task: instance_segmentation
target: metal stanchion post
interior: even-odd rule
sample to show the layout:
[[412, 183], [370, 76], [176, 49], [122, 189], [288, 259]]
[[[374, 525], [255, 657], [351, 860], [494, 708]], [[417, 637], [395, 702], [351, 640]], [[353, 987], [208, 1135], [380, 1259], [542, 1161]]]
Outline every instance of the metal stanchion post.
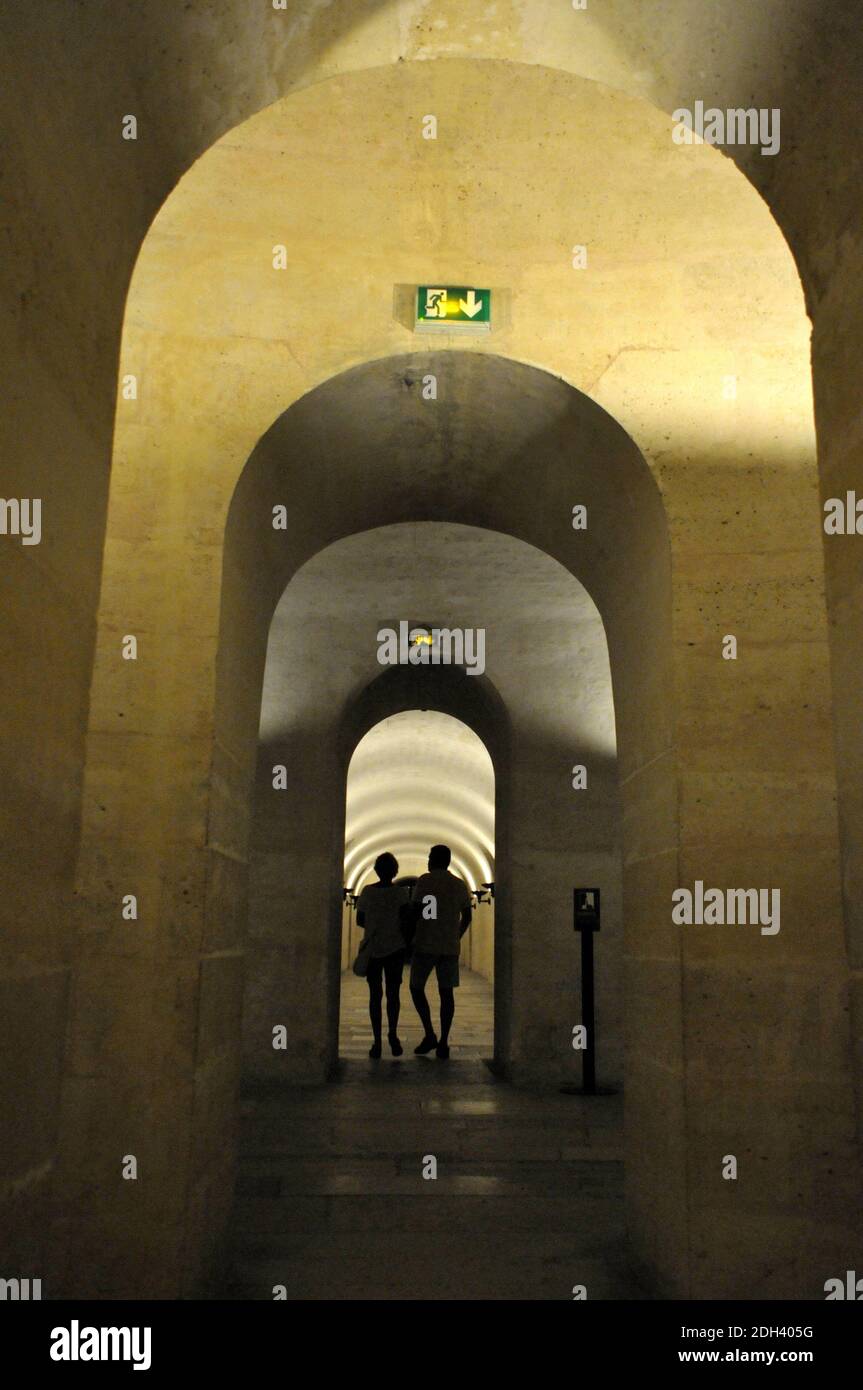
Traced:
[[594, 934], [600, 929], [600, 888], [575, 888], [573, 894], [574, 930], [581, 935], [581, 1019], [586, 1035], [586, 1045], [582, 1052], [582, 1086], [565, 1085], [560, 1088], [562, 1093], [589, 1096], [615, 1094], [613, 1089], [596, 1086], [596, 1038], [594, 984]]

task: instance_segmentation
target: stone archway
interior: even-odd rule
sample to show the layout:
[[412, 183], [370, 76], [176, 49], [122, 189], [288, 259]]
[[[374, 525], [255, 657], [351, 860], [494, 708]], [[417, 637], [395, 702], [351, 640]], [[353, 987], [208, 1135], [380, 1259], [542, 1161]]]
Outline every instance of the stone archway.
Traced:
[[[691, 875], [729, 874], [727, 835], [713, 845], [697, 838], [700, 811], [677, 779], [680, 753], [691, 759], [700, 745], [673, 673], [672, 600], [679, 606], [686, 588], [672, 589], [667, 535], [659, 492], [633, 442], [599, 407], [562, 382], [530, 368], [484, 355], [444, 353], [373, 363], [344, 374], [296, 403], [261, 440], [236, 487], [226, 533], [215, 689], [202, 680], [195, 693], [201, 732], [199, 771], [159, 759], [160, 701], [144, 712], [156, 738], [126, 745], [138, 763], [136, 786], [147, 787], [160, 833], [135, 852], [153, 867], [144, 884], [161, 870], [169, 902], [182, 902], [187, 927], [185, 949], [167, 934], [162, 957], [152, 956], [151, 1001], [163, 1010], [178, 978], [195, 979], [189, 1010], [179, 1010], [158, 1045], [185, 1079], [189, 1108], [180, 1122], [204, 1173], [180, 1172], [155, 1198], [185, 1218], [186, 1279], [196, 1279], [230, 1193], [231, 1157], [221, 1138], [231, 1124], [239, 1033], [230, 1027], [240, 990], [245, 848], [263, 665], [270, 615], [287, 578], [307, 557], [342, 534], [404, 519], [458, 520], [514, 534], [554, 556], [587, 585], [603, 615], [611, 660], [624, 805], [629, 996], [634, 1001], [628, 1061], [627, 1123], [640, 1157], [631, 1197], [631, 1223], [638, 1250], [669, 1287], [689, 1288], [688, 1246], [710, 1218], [710, 1199], [691, 1184], [709, 1160], [709, 1135], [720, 1106], [718, 1141], [764, 1146], [763, 1119], [728, 1111], [738, 1082], [749, 1076], [749, 1058], [731, 1056], [721, 1075], [705, 1065], [714, 1036], [696, 996], [721, 998], [720, 1031], [729, 1009], [737, 1010], [741, 1028], [757, 1047], [761, 1028], [744, 1003], [760, 977], [764, 988], [794, 998], [795, 956], [813, 949], [795, 919], [793, 883], [787, 931], [773, 957], [759, 956], [764, 937], [741, 942], [735, 964], [670, 927], [671, 889]], [[789, 1169], [811, 1155], [777, 1134], [771, 1181], [748, 1192], [756, 1211], [770, 1210], [777, 1163]], [[738, 824], [759, 813], [760, 773], [734, 779], [734, 816]], [[751, 1278], [756, 1251], [744, 1247], [725, 1276], [713, 1268], [699, 1276], [698, 1289], [723, 1287], [722, 1279]], [[119, 1089], [133, 1099], [132, 1059], [121, 1035], [110, 1057]], [[842, 1075], [842, 990], [835, 997], [836, 1055], [822, 1059], [835, 1084]], [[439, 380], [438, 410], [430, 413], [411, 385], [429, 371]], [[762, 1098], [772, 1109], [785, 1104], [780, 1077], [761, 1076]], [[754, 873], [761, 853], [773, 859], [773, 830], [761, 850], [747, 841], [747, 869]], [[593, 522], [583, 534], [571, 529], [573, 500], [585, 505]], [[273, 509], [292, 498], [289, 532], [273, 530]], [[722, 705], [739, 700], [745, 718], [747, 692], [728, 685]], [[194, 1062], [181, 1049], [190, 1024], [197, 1030]], [[790, 1251], [781, 1271], [787, 1288], [799, 1277]], [[328, 751], [331, 775], [338, 778], [339, 752]], [[770, 747], [775, 769], [791, 753]], [[835, 865], [823, 868], [825, 901]], [[91, 975], [94, 1005], [105, 981]], [[524, 471], [536, 484], [525, 504]], [[493, 417], [484, 408], [490, 398], [502, 404]], [[140, 960], [127, 973], [141, 985]], [[189, 874], [207, 888], [192, 894]], [[115, 1111], [104, 1123], [131, 1122]], [[801, 746], [788, 774], [798, 776]], [[821, 1082], [812, 1076], [811, 1102]], [[847, 1072], [842, 1093], [850, 1106]]]
[[[497, 873], [508, 875], [510, 759], [509, 721], [504, 703], [487, 678], [471, 679], [453, 668], [433, 668], [427, 671], [397, 667], [382, 673], [340, 710], [313, 749], [314, 768], [328, 748], [335, 748], [337, 774], [333, 782], [312, 774], [290, 752], [297, 744], [271, 741], [259, 748], [254, 793], [255, 811], [250, 852], [250, 894], [244, 1034], [245, 1074], [251, 1077], [317, 1082], [332, 1073], [338, 1050], [338, 957], [342, 922], [340, 898], [334, 892], [342, 877], [330, 877], [330, 859], [340, 855], [344, 839], [344, 787], [352, 755], [365, 734], [382, 720], [411, 709], [433, 709], [465, 724], [488, 750], [494, 769]], [[509, 1054], [510, 918], [506, 892], [497, 901], [496, 959], [499, 1004], [496, 1010], [497, 1055]], [[317, 909], [288, 912], [284, 904], [284, 884], [295, 881], [299, 865], [305, 865], [303, 892], [317, 894]], [[291, 759], [292, 798], [280, 797], [273, 789], [271, 773], [274, 755]], [[273, 1020], [279, 1019], [288, 1029], [291, 1057], [278, 1056], [266, 1045]], [[304, 809], [313, 786], [323, 810], [321, 824], [310, 824]], [[314, 860], [323, 826], [333, 852], [319, 866]], [[304, 730], [302, 743], [307, 750], [310, 738]]]
[[[159, 1179], [139, 1265], [152, 1269], [150, 1230], [163, 1232], [154, 1277], [196, 1282], [213, 1257], [231, 1162], [218, 1137], [231, 1125], [236, 1033], [223, 1022], [238, 1010], [250, 781], [267, 627], [289, 573], [325, 545], [362, 527], [383, 521], [452, 519], [513, 534], [556, 558], [585, 583], [606, 622], [614, 685], [624, 803], [632, 1016], [628, 1120], [642, 1141], [640, 1180], [631, 1193], [632, 1226], [645, 1257], [673, 1289], [701, 1292], [758, 1286], [765, 1274], [758, 1215], [771, 1211], [771, 1293], [801, 1287], [806, 1246], [841, 1247], [840, 1221], [779, 1220], [774, 1183], [754, 1178], [743, 1194], [749, 1236], [726, 1258], [721, 1206], [704, 1183], [715, 1148], [767, 1149], [760, 1173], [803, 1171], [831, 1213], [844, 1199], [798, 1132], [783, 1135], [781, 1117], [817, 1107], [826, 1083], [837, 1097], [836, 1146], [844, 1144], [849, 1090], [848, 967], [841, 929], [825, 621], [820, 552], [805, 321], [791, 259], [764, 207], [729, 164], [706, 146], [677, 161], [667, 119], [639, 103], [563, 74], [520, 69], [517, 104], [509, 64], [444, 62], [352, 76], [337, 85], [350, 124], [322, 121], [332, 92], [313, 87], [291, 97], [291, 143], [283, 146], [279, 103], [217, 146], [160, 214], [135, 273], [123, 367], [146, 360], [149, 396], [140, 416], [120, 413], [89, 740], [80, 879], [87, 918], [107, 925], [81, 937], [67, 1082], [67, 1112], [91, 1115], [107, 1188], [116, 1141], [101, 1097], [121, 1093], [142, 1150], [149, 1144], [129, 1078], [142, 1047], [159, 1081], [148, 1093], [186, 1136], [200, 1125], [197, 1167], [152, 1153]], [[415, 246], [430, 188], [446, 210], [453, 191], [445, 168], [427, 169], [381, 112], [421, 113], [464, 92], [469, 68], [470, 101], [459, 104], [462, 157], [490, 165], [497, 200], [446, 218], [436, 266], [471, 263], [489, 284], [519, 286], [519, 321], [504, 317], [495, 349], [403, 354], [405, 329], [397, 314], [369, 319], [364, 306], [418, 275]], [[726, 954], [671, 929], [666, 914], [672, 888], [697, 878], [771, 883], [779, 861], [790, 908], [768, 959], [743, 938]], [[818, 1059], [803, 1088], [757, 1067], [758, 1122], [737, 1105], [779, 974], [789, 1023], [814, 1006], [833, 1045]], [[556, 248], [564, 209], [595, 226], [606, 269], [588, 282], [537, 263], [524, 278], [516, 250], [528, 236]], [[369, 257], [357, 259], [349, 231], [369, 192], [337, 177], [339, 162], [359, 159], [356, 142], [393, 153], [377, 167], [386, 215], [368, 231]], [[114, 924], [118, 873], [154, 905], [157, 933], [131, 946]], [[661, 342], [649, 335], [658, 315], [640, 240], [623, 210], [636, 200], [655, 233], [664, 286]], [[291, 336], [284, 338], [286, 303], [274, 291], [271, 249], [287, 217], [294, 251]], [[150, 1020], [165, 1011], [162, 957], [172, 958], [197, 1026], [183, 1008], [157, 1039]], [[116, 1222], [110, 1208], [78, 1235], [101, 1279]], [[286, 169], [306, 170], [315, 150], [334, 175], [286, 205]], [[704, 1065], [700, 1049], [722, 1045], [729, 1008], [745, 1041], [721, 1074]], [[324, 229], [346, 254], [329, 286], [308, 281]], [[134, 999], [139, 1010], [104, 1047], [102, 1019], [112, 992]], [[115, 653], [125, 632], [139, 631], [150, 661], [123, 669]], [[721, 636], [736, 627], [748, 645], [746, 665], [722, 664]], [[794, 792], [803, 775], [810, 787], [806, 874]], [[745, 404], [728, 408], [721, 381], [736, 365], [746, 382]], [[567, 150], [588, 121], [591, 155], [574, 177]], [[570, 523], [573, 504], [585, 504], [600, 526], [576, 538]], [[242, 179], [259, 194], [253, 230], [235, 193]], [[200, 226], [199, 198], [220, 209], [220, 238]], [[431, 413], [416, 387], [425, 374], [443, 383]], [[506, 128], [513, 158], [502, 172], [489, 155]], [[273, 504], [290, 512], [290, 536], [272, 531]], [[80, 1170], [78, 1135], [68, 1129], [65, 1162]], [[814, 933], [805, 906], [816, 891], [824, 908]], [[756, 284], [770, 284], [767, 311], [751, 310]], [[558, 132], [538, 163], [536, 151], [549, 120]], [[777, 629], [777, 590], [795, 594]], [[796, 738], [776, 746], [775, 713]], [[771, 548], [749, 553], [767, 527]], [[747, 818], [761, 828], [740, 844]]]
[[[493, 767], [495, 798], [494, 816], [496, 877], [499, 884], [509, 877], [511, 860], [509, 810], [512, 781], [512, 735], [506, 706], [489, 680], [483, 676], [471, 679], [448, 666], [423, 670], [407, 666], [388, 669], [360, 693], [345, 715], [339, 735], [340, 756], [346, 773], [354, 751], [366, 733], [384, 717], [413, 709], [430, 709], [454, 717], [471, 729], [488, 751]], [[509, 1057], [511, 1049], [511, 905], [508, 893], [498, 891], [495, 906], [494, 951], [495, 973], [494, 1056]]]
[[[459, 948], [460, 968], [477, 988], [481, 1016], [471, 1019], [471, 1042], [483, 1044], [486, 1061], [494, 1056], [494, 987], [495, 947], [502, 943], [494, 929], [495, 899], [505, 896], [495, 854], [495, 771], [488, 747], [473, 728], [455, 715], [429, 708], [428, 701], [382, 717], [358, 740], [348, 763], [345, 787], [345, 845], [341, 969], [339, 995], [339, 1061], [355, 1049], [357, 991], [365, 1004], [365, 991], [355, 983], [351, 970], [364, 935], [358, 917], [365, 887], [376, 883], [378, 855], [392, 852], [398, 865], [396, 882], [412, 886], [426, 870], [430, 847], [440, 843], [450, 848], [450, 872], [465, 883], [472, 895], [472, 920]], [[412, 1007], [401, 1013], [402, 1029], [410, 1039], [416, 1031], [419, 1016]], [[453, 1039], [456, 1059], [464, 1060], [464, 1021], [460, 1007], [458, 1037]], [[353, 1025], [349, 1022], [352, 998], [354, 1002]]]
[[[810, 7], [802, 2], [729, 17], [681, 1], [670, 6], [667, 24], [650, 26], [637, 3], [575, 14], [564, 4], [514, 3], [511, 22], [490, 31], [467, 2], [436, 32], [421, 17], [408, 26], [395, 5], [339, 3], [302, 14], [297, 30], [284, 14], [229, 1], [204, 18], [190, 6], [179, 20], [133, 6], [93, 16], [71, 45], [62, 15], [10, 19], [8, 40], [17, 70], [8, 84], [13, 120], [23, 119], [14, 183], [29, 190], [7, 260], [19, 272], [10, 292], [18, 378], [12, 397], [23, 414], [11, 448], [22, 471], [65, 523], [46, 536], [44, 567], [22, 566], [17, 630], [32, 653], [23, 685], [11, 681], [7, 724], [23, 752], [6, 779], [22, 841], [9, 855], [25, 872], [38, 862], [37, 881], [7, 894], [11, 937], [38, 975], [24, 988], [16, 968], [8, 988], [23, 1033], [37, 1013], [41, 1022], [27, 1046], [45, 1074], [58, 1075], [65, 1027], [65, 985], [75, 948], [68, 901], [77, 841], [81, 770], [103, 534], [116, 363], [127, 280], [149, 220], [182, 174], [221, 132], [282, 92], [356, 67], [457, 53], [476, 56], [476, 25], [484, 31], [482, 53], [506, 60], [514, 84], [516, 63], [546, 63], [654, 100], [668, 112], [697, 91], [720, 106], [738, 104], [743, 91], [781, 109], [796, 140], [781, 164], [731, 151], [762, 189], [799, 259], [815, 327], [820, 442], [830, 495], [855, 480], [855, 242], [847, 236], [853, 185], [842, 173], [848, 142], [831, 137], [846, 123], [858, 31], [852, 5], [835, 5], [828, 21], [809, 27]], [[833, 616], [834, 678], [846, 836], [847, 913], [858, 913], [859, 645], [855, 603], [860, 581], [853, 540], [827, 546]], [[43, 1229], [34, 1202], [50, 1179], [55, 1124], [39, 1118], [16, 1173], [13, 1218], [22, 1210], [35, 1231]], [[108, 109], [120, 109], [130, 85], [130, 62], [150, 133], [133, 158], [109, 122], [94, 126], [90, 88], [95, 71]], [[104, 1024], [98, 1015], [73, 1031], [73, 1054], [66, 1064], [68, 1114], [91, 1089], [92, 1037]], [[126, 540], [134, 556], [144, 543], [140, 527], [112, 523], [106, 573]], [[59, 293], [18, 295], [35, 274], [34, 247], [50, 239], [55, 252], [37, 266]], [[38, 92], [44, 74], [41, 124], [28, 127], [16, 82]], [[58, 433], [64, 438], [64, 469], [48, 472]], [[112, 224], [106, 233], [100, 187], [111, 186]], [[821, 81], [822, 72], [845, 67], [847, 86]], [[752, 535], [769, 536], [773, 520], [766, 506]], [[822, 828], [830, 787], [819, 787], [817, 824]], [[85, 924], [81, 956], [85, 973], [93, 940]], [[35, 625], [52, 634], [49, 643], [28, 643]], [[94, 288], [85, 310], [70, 287]], [[36, 51], [49, 55], [38, 71], [27, 63]], [[56, 73], [63, 72], [64, 100], [55, 102]], [[118, 448], [117, 469], [129, 455], [128, 436]], [[626, 424], [651, 453], [637, 422]], [[346, 35], [362, 10], [362, 33]], [[47, 941], [31, 940], [49, 922]], [[58, 576], [66, 595], [57, 611]], [[74, 71], [69, 52], [84, 55]], [[113, 728], [102, 712], [101, 732]], [[38, 236], [26, 219], [37, 215]]]
[[[262, 440], [237, 486], [228, 521], [210, 754], [196, 774], [188, 761], [166, 761], [161, 700], [141, 711], [156, 737], [126, 744], [132, 757], [145, 759], [133, 780], [149, 797], [155, 832], [142, 838], [140, 817], [128, 826], [139, 886], [160, 882], [165, 936], [154, 945], [149, 990], [163, 993], [165, 956], [187, 979], [194, 969], [196, 1005], [217, 1029], [209, 1039], [198, 1022], [194, 1067], [181, 1041], [191, 1019], [182, 1012], [175, 1017], [176, 1034], [157, 1040], [185, 1075], [192, 1112], [206, 1117], [213, 1143], [198, 1135], [198, 1153], [209, 1153], [209, 1169], [199, 1181], [201, 1226], [211, 1231], [217, 1191], [229, 1201], [230, 1157], [216, 1135], [231, 1127], [238, 1040], [229, 1021], [239, 1013], [248, 809], [267, 633], [275, 601], [291, 572], [311, 553], [343, 533], [413, 517], [459, 520], [519, 535], [589, 579], [608, 631], [622, 762], [633, 809], [640, 789], [639, 766], [646, 760], [655, 783], [661, 759], [672, 771], [670, 712], [660, 693], [670, 681], [668, 554], [660, 500], [645, 464], [627, 436], [593, 403], [544, 373], [493, 358], [451, 353], [359, 368], [300, 401]], [[348, 433], [337, 451], [343, 476], [310, 488], [300, 504], [300, 480], [321, 448], [320, 426], [330, 431], [339, 419]], [[448, 408], [430, 415], [403, 380], [424, 367], [435, 367]], [[175, 1164], [158, 1197], [180, 1214], [190, 1200]], [[520, 470], [529, 465], [542, 487], [543, 514], [524, 509]], [[275, 531], [271, 520], [287, 489], [294, 499], [290, 532]], [[636, 589], [610, 579], [606, 556], [626, 557], [626, 573], [638, 577]], [[358, 434], [354, 427], [361, 401], [378, 404], [378, 426]], [[571, 528], [574, 495], [595, 519], [594, 529], [580, 534]], [[154, 999], [142, 989], [142, 961], [135, 959], [113, 965], [137, 982], [137, 1000]], [[120, 1038], [107, 1061], [119, 1082], [131, 1060]], [[495, 390], [511, 409], [490, 421], [484, 403]], [[325, 883], [337, 882], [339, 849], [332, 848]], [[461, 425], [455, 452], [449, 420], [457, 402]], [[641, 717], [651, 690], [656, 715], [648, 727]], [[335, 746], [327, 752], [334, 783], [338, 778], [339, 755]], [[105, 983], [95, 974], [89, 984], [94, 1005]], [[413, 466], [416, 447], [427, 461], [421, 473]], [[458, 454], [469, 449], [473, 467], [466, 471]], [[201, 681], [195, 698], [207, 700], [207, 683]], [[200, 1257], [204, 1229], [192, 1241]], [[574, 471], [571, 458], [587, 459]], [[160, 697], [170, 701], [170, 681]], [[91, 846], [100, 855], [98, 832]], [[332, 910], [324, 896], [320, 912]]]
[[[328, 746], [341, 746], [358, 708], [375, 699], [373, 723], [399, 711], [389, 706], [406, 678], [415, 708], [440, 707], [441, 690], [453, 700], [443, 712], [464, 720], [488, 748], [498, 771], [495, 820], [499, 840], [497, 909], [499, 953], [496, 1056], [501, 1070], [521, 1084], [548, 1087], [572, 1080], [578, 1063], [570, 1045], [579, 965], [570, 922], [573, 884], [602, 881], [606, 906], [599, 994], [607, 1080], [622, 1082], [620, 1003], [622, 939], [620, 825], [611, 677], [603, 622], [587, 592], [567, 570], [536, 548], [498, 532], [439, 521], [389, 525], [355, 533], [325, 548], [298, 570], [279, 601], [270, 627], [257, 762], [251, 860], [245, 1053], [249, 1075], [319, 1081], [335, 1063], [333, 989], [338, 921], [331, 921], [329, 947], [323, 929], [336, 880], [320, 857], [320, 837], [331, 834], [333, 859], [341, 855], [344, 763], [337, 783], [328, 772]], [[431, 612], [449, 628], [483, 628], [483, 674], [466, 675], [447, 685], [447, 666], [380, 671], [377, 628], [414, 612]], [[289, 1029], [292, 1059], [273, 1056], [268, 1037], [276, 1020]], [[510, 973], [510, 896], [521, 900], [515, 980]], [[589, 767], [589, 788], [572, 791], [572, 764], [582, 758]], [[330, 977], [325, 985], [319, 964], [330, 954]], [[498, 691], [492, 710], [485, 691]], [[513, 868], [504, 843], [514, 845]], [[507, 728], [512, 753], [501, 744]]]

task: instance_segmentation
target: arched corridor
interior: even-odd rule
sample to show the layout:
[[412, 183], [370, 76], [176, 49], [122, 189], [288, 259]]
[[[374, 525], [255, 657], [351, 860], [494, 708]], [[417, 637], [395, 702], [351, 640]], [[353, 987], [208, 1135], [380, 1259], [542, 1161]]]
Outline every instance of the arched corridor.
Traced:
[[[324, 834], [340, 857], [337, 826], [344, 809], [338, 782], [380, 718], [412, 707], [463, 721], [484, 744], [494, 766], [494, 815], [471, 797], [462, 798], [445, 775], [446, 757], [431, 744], [423, 755], [437, 762], [439, 786], [434, 793], [418, 789], [400, 817], [382, 788], [368, 811], [379, 830], [414, 819], [421, 864], [436, 838], [452, 845], [457, 865], [474, 890], [503, 867], [504, 893], [495, 898], [496, 1055], [506, 1073], [565, 1081], [572, 1067], [572, 984], [578, 958], [569, 915], [574, 877], [601, 877], [606, 891], [604, 966], [599, 982], [607, 1065], [618, 1082], [622, 1074], [620, 812], [617, 788], [615, 723], [605, 631], [594, 603], [580, 584], [547, 554], [500, 532], [440, 522], [413, 522], [361, 530], [324, 549], [294, 576], [276, 607], [269, 632], [258, 745], [246, 963], [245, 1052], [248, 1071], [310, 1080], [326, 1074], [335, 1059], [336, 985], [343, 916], [332, 924], [326, 977], [319, 973], [317, 947], [327, 911], [332, 915], [334, 882], [356, 891], [350, 844], [345, 867], [316, 863]], [[482, 671], [444, 665], [380, 666], [378, 634], [422, 613], [446, 627], [486, 632]], [[511, 966], [509, 921], [516, 887], [524, 894], [527, 935], [520, 978]], [[296, 1022], [290, 1025], [291, 1059], [272, 1056], [271, 1026], [295, 1000]], [[573, 795], [571, 767], [577, 757], [590, 760], [591, 788], [587, 798]], [[305, 866], [286, 925], [284, 882], [295, 879], [298, 861]], [[526, 861], [517, 876], [508, 865], [515, 846]], [[273, 786], [279, 767], [290, 768], [289, 787]], [[511, 1038], [513, 1017], [533, 1042]], [[534, 807], [542, 802], [542, 822], [533, 824]], [[438, 819], [429, 819], [429, 804], [438, 806]], [[331, 760], [342, 749], [338, 773]], [[377, 850], [398, 846], [380, 839]]]
[[[461, 969], [475, 973], [487, 988], [491, 1004], [472, 1025], [471, 1046], [484, 1046], [483, 1057], [494, 1055], [494, 821], [495, 795], [493, 762], [479, 737], [466, 725], [447, 714], [429, 709], [396, 713], [370, 730], [355, 748], [348, 770], [347, 782], [340, 1005], [340, 1058], [346, 1009], [353, 1008], [354, 994], [345, 990], [364, 932], [358, 921], [358, 905], [364, 887], [376, 881], [374, 865], [379, 853], [393, 853], [398, 861], [397, 883], [413, 886], [426, 868], [430, 845], [449, 842], [456, 846], [450, 869], [466, 883], [471, 892], [473, 916], [470, 929], [461, 942]], [[434, 976], [428, 982], [434, 992]]]
[[[863, 1092], [863, 673], [859, 370], [863, 357], [856, 117], [863, 60], [859, 15], [850, 0], [666, 0], [660, 22], [644, 0], [259, 0], [59, 0], [0, 13], [6, 158], [0, 332], [8, 372], [0, 556], [4, 566], [2, 1009], [6, 1049], [0, 1216], [8, 1278], [43, 1277], [47, 1298], [166, 1300], [308, 1298], [570, 1298], [575, 1284], [597, 1299], [820, 1300], [829, 1281], [859, 1266]], [[470, 896], [450, 1059], [413, 1055], [418, 1029], [407, 968], [402, 986], [405, 1055], [371, 1061], [356, 906], [382, 851], [396, 854], [406, 900], [439, 842]], [[611, 1096], [576, 1096], [586, 1035]], [[602, 920], [572, 919], [575, 891], [600, 892]]]

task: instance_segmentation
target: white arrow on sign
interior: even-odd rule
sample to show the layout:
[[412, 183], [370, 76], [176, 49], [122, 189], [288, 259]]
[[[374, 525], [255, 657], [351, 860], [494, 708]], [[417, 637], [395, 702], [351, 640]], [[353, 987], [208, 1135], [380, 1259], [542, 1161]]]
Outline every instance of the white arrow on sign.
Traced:
[[481, 298], [477, 300], [475, 290], [469, 290], [467, 300], [460, 298], [459, 303], [461, 310], [471, 318], [481, 311], [483, 306], [483, 302]]

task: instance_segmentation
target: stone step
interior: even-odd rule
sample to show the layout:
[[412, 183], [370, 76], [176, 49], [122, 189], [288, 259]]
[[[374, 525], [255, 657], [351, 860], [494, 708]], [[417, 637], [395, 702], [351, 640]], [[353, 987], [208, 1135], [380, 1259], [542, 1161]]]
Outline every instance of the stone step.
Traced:
[[411, 1194], [430, 1190], [460, 1192], [477, 1195], [559, 1196], [573, 1201], [584, 1195], [623, 1193], [623, 1165], [611, 1163], [569, 1163], [545, 1167], [532, 1163], [522, 1164], [505, 1161], [490, 1163], [460, 1159], [449, 1166], [439, 1167], [436, 1188], [430, 1188], [415, 1160], [397, 1160], [389, 1156], [379, 1159], [342, 1158], [323, 1163], [284, 1157], [271, 1158], [241, 1167], [236, 1190], [238, 1200], [246, 1196], [277, 1197], [293, 1193], [330, 1193]]
[[276, 1200], [250, 1196], [235, 1204], [234, 1230], [239, 1249], [258, 1240], [263, 1232], [276, 1238], [281, 1232], [376, 1231], [381, 1228], [388, 1232], [445, 1232], [467, 1224], [474, 1234], [549, 1231], [595, 1240], [598, 1234], [622, 1233], [624, 1220], [622, 1194], [571, 1201], [563, 1198], [477, 1196], [473, 1194], [379, 1195], [348, 1193], [337, 1196], [290, 1197]]
[[346, 1256], [342, 1250], [339, 1258], [289, 1260], [269, 1259], [239, 1262], [231, 1285], [230, 1297], [272, 1300], [273, 1287], [284, 1284], [288, 1299], [325, 1300], [373, 1299], [378, 1300], [573, 1300], [573, 1285], [585, 1285], [588, 1301], [644, 1297], [624, 1263], [569, 1254], [551, 1260], [546, 1256], [502, 1256], [499, 1241], [494, 1253], [479, 1260], [461, 1246], [449, 1244], [447, 1252], [418, 1250], [411, 1255], [400, 1251], [385, 1264], [360, 1256]]
[[278, 1128], [269, 1120], [265, 1126], [252, 1121], [246, 1123], [242, 1151], [242, 1157], [254, 1160], [277, 1155], [336, 1155], [349, 1152], [353, 1157], [398, 1155], [408, 1159], [432, 1152], [440, 1161], [456, 1162], [468, 1152], [472, 1159], [495, 1158], [504, 1153], [514, 1161], [541, 1160], [555, 1162], [564, 1159], [564, 1149], [585, 1147], [580, 1143], [571, 1144], [569, 1135], [558, 1126], [504, 1121], [491, 1128], [467, 1122], [461, 1117], [437, 1116], [403, 1120], [397, 1125], [385, 1125], [370, 1121], [345, 1122], [327, 1126], [299, 1124]]

